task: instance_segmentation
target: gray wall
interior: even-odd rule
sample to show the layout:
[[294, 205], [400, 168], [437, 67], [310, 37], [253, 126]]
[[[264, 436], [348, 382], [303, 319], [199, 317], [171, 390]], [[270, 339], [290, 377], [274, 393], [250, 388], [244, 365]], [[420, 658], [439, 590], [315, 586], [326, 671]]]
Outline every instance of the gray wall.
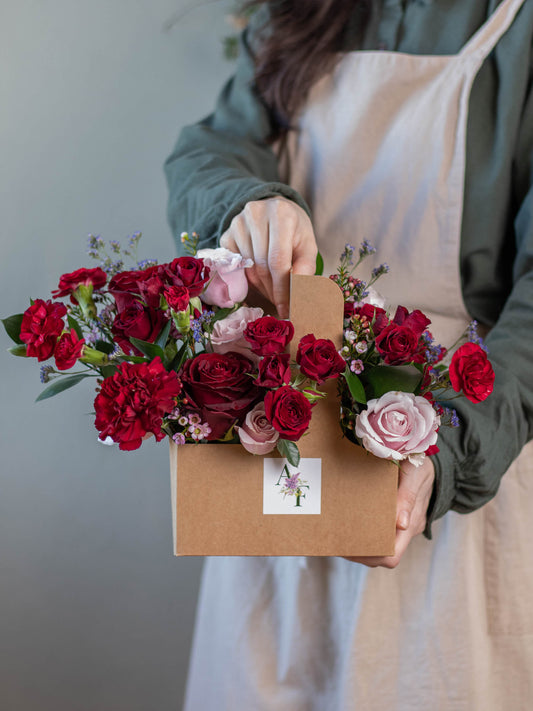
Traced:
[[[138, 453], [124, 453], [98, 444], [91, 415], [93, 392], [84, 384], [51, 400], [33, 404], [41, 388], [37, 362], [12, 357], [4, 351], [10, 343], [3, 332], [0, 336], [1, 383], [0, 562], [0, 708], [4, 711], [170, 711], [181, 707], [201, 560], [172, 557], [167, 444], [146, 443]], [[144, 233], [140, 255], [165, 261], [175, 256], [165, 216], [166, 189], [161, 167], [182, 125], [207, 113], [231, 66], [222, 59], [221, 38], [230, 31], [224, 19], [231, 2], [200, 4], [167, 33], [162, 24], [187, 3], [182, 0], [4, 0], [0, 12], [0, 265], [0, 310], [2, 317], [26, 309], [29, 296], [47, 298], [61, 273], [92, 264], [85, 255], [87, 232], [100, 233], [104, 239], [124, 239], [136, 229]]]

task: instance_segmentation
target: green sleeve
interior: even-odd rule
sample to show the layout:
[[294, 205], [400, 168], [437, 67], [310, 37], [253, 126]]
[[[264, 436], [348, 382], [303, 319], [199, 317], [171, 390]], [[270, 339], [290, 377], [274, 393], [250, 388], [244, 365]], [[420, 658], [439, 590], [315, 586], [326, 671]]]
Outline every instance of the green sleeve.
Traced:
[[504, 244], [502, 249], [516, 251], [513, 270], [513, 288], [497, 321], [486, 340], [489, 356], [495, 371], [494, 391], [485, 402], [474, 405], [464, 398], [449, 403], [457, 410], [461, 423], [460, 428], [442, 428], [439, 440], [440, 453], [433, 458], [436, 471], [436, 482], [428, 514], [427, 537], [431, 537], [430, 528], [432, 521], [443, 515], [450, 509], [464, 514], [480, 507], [496, 494], [502, 477], [527, 441], [533, 438], [533, 87], [533, 67], [530, 73], [530, 90], [523, 107], [515, 154], [513, 160], [511, 209], [514, 216], [513, 229], [509, 230], [509, 244]]
[[184, 231], [197, 232], [200, 237], [200, 247], [213, 247], [232, 220], [244, 207], [247, 202], [278, 196], [284, 196], [294, 201], [309, 213], [309, 209], [300, 195], [290, 187], [280, 182], [276, 157], [268, 141], [272, 126], [269, 112], [258, 96], [253, 84], [254, 66], [251, 45], [254, 29], [262, 20], [257, 12], [250, 27], [241, 37], [239, 58], [235, 74], [222, 89], [213, 113], [198, 123], [184, 128], [181, 132], [173, 152], [166, 161], [164, 167], [169, 190], [167, 213], [172, 232], [179, 251], [181, 244], [178, 236]]

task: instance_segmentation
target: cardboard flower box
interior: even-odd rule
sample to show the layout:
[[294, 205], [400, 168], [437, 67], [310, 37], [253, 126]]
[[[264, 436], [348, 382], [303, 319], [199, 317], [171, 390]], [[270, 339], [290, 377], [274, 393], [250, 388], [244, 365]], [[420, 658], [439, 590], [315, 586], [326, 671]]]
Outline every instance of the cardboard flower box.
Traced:
[[[398, 468], [394, 463], [377, 458], [343, 437], [339, 422], [339, 405], [336, 381], [329, 380], [323, 388], [329, 396], [315, 405], [309, 432], [297, 442], [301, 456], [300, 466], [293, 467], [275, 451], [263, 457], [249, 454], [240, 444], [170, 444], [174, 555], [333, 556], [377, 556], [393, 554], [394, 550]], [[330, 338], [341, 349], [343, 329], [343, 296], [337, 285], [325, 277], [293, 275], [291, 282], [290, 318], [296, 329], [291, 345], [294, 357], [299, 338], [312, 332], [318, 338]]]

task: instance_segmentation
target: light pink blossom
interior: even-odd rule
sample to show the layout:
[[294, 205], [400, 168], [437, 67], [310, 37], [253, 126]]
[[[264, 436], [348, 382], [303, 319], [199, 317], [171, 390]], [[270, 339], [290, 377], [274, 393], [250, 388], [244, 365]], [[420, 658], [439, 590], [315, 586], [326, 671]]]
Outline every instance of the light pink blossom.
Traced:
[[220, 247], [215, 249], [201, 249], [196, 254], [196, 258], [201, 258], [211, 271], [211, 278], [205, 290], [200, 296], [201, 300], [205, 303], [225, 308], [230, 308], [245, 299], [248, 292], [248, 283], [244, 269], [253, 266], [253, 261], [227, 249]]
[[424, 398], [410, 393], [391, 391], [379, 398], [368, 401], [367, 408], [356, 416], [355, 432], [364, 447], [378, 457], [391, 460], [400, 461], [407, 458], [414, 466], [419, 466], [423, 461], [425, 451], [437, 442], [437, 431], [440, 423], [440, 419], [431, 404]]
[[245, 329], [248, 324], [263, 316], [263, 309], [256, 307], [248, 307], [242, 306], [225, 318], [215, 322], [211, 336], [211, 345], [214, 352], [222, 354], [231, 351], [241, 353], [255, 362], [257, 362], [260, 358], [252, 353], [250, 345], [243, 335]]
[[266, 418], [264, 402], [260, 402], [247, 414], [242, 427], [235, 426], [235, 430], [238, 434], [241, 443], [245, 449], [253, 454], [263, 455], [275, 449], [279, 438], [279, 434], [272, 426]]

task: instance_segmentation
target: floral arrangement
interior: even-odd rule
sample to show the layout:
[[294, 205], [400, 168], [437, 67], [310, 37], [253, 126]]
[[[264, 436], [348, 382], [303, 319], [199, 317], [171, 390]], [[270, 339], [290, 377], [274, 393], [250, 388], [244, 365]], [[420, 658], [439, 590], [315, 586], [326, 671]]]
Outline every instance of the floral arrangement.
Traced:
[[[355, 249], [347, 244], [334, 279], [343, 291], [345, 303], [344, 345], [339, 352], [333, 342], [308, 333], [299, 342], [294, 363], [286, 350], [294, 335], [292, 322], [265, 315], [261, 309], [244, 305], [248, 290], [246, 271], [253, 262], [222, 248], [196, 251], [198, 235], [183, 233], [182, 241], [188, 254], [161, 265], [152, 260], [137, 261], [136, 253], [141, 234], [131, 236], [125, 249], [115, 240], [107, 244], [98, 236], [89, 235], [89, 255], [100, 262], [96, 268], [84, 268], [62, 275], [51, 300], [33, 299], [27, 311], [2, 320], [15, 345], [9, 350], [15, 355], [55, 362], [41, 366], [41, 380], [48, 386], [36, 400], [46, 399], [91, 377], [96, 379], [95, 424], [101, 442], [118, 444], [121, 450], [135, 450], [151, 434], [159, 441], [168, 435], [175, 443], [238, 442], [251, 453], [263, 455], [276, 448], [292, 464], [299, 464], [298, 440], [307, 432], [315, 403], [325, 395], [319, 388], [325, 381], [336, 377], [341, 400], [341, 425], [346, 435], [379, 457], [420, 463], [425, 455], [435, 453], [439, 426], [458, 424], [455, 412], [438, 401], [450, 399], [448, 391], [463, 392], [473, 403], [482, 401], [491, 393], [494, 374], [483, 345], [472, 325], [469, 341], [455, 351], [448, 366], [444, 364], [447, 350], [433, 341], [425, 314], [399, 306], [391, 318], [372, 284], [389, 270], [384, 264], [375, 270], [368, 285], [352, 275], [356, 266], [374, 250], [364, 241], [354, 265]], [[302, 496], [302, 483], [285, 492]], [[133, 260], [134, 268], [125, 269], [125, 259]]]

